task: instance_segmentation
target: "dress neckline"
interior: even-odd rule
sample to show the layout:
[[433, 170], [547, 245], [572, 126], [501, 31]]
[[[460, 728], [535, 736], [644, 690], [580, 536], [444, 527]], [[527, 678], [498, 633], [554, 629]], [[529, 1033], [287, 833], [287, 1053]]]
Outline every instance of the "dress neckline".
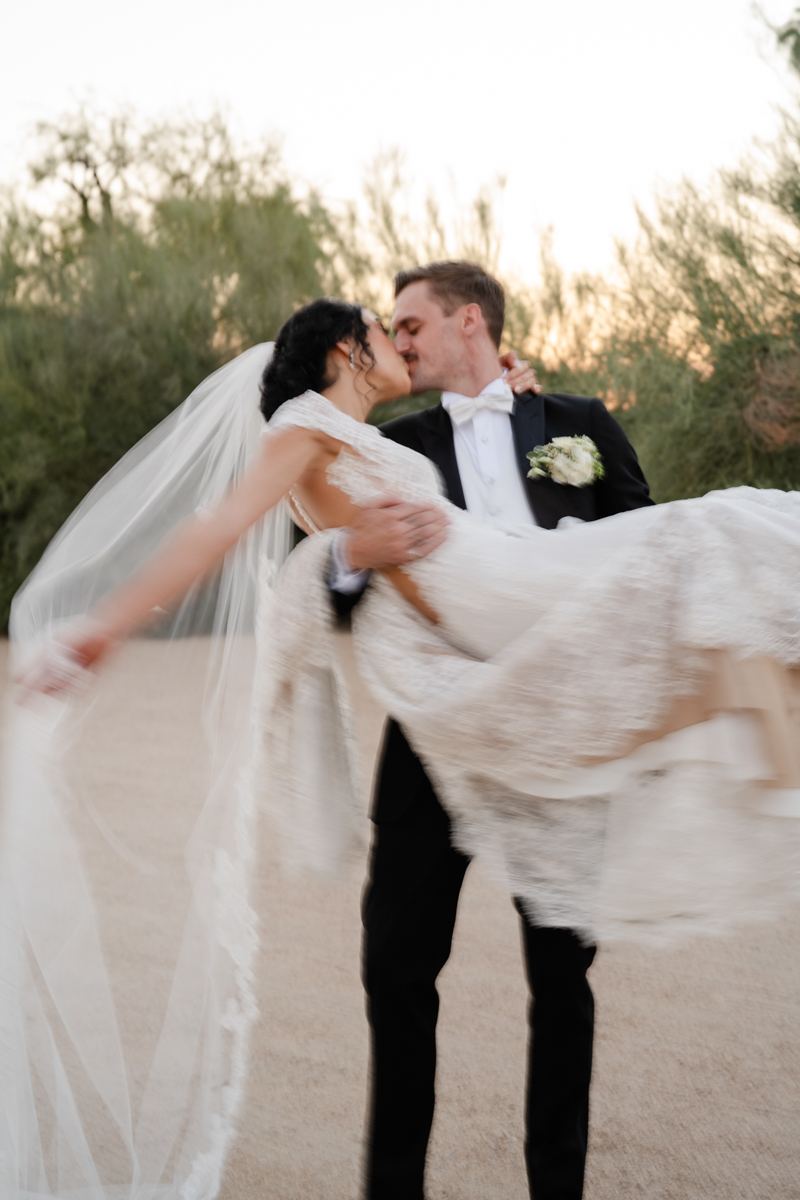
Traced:
[[275, 419], [281, 411], [291, 405], [299, 405], [304, 401], [312, 400], [322, 402], [327, 409], [331, 410], [340, 418], [373, 435], [381, 436], [377, 427], [365, 421], [360, 421], [340, 408], [329, 399], [316, 391], [309, 389], [307, 391], [287, 401], [276, 410], [271, 420]]

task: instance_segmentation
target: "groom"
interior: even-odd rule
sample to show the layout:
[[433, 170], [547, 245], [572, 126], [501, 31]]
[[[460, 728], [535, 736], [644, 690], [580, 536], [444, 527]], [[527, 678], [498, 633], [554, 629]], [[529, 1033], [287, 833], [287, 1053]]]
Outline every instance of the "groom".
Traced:
[[[501, 285], [472, 262], [440, 262], [398, 273], [395, 280], [394, 328], [397, 348], [408, 364], [414, 393], [442, 389], [438, 406], [393, 420], [381, 427], [383, 434], [426, 455], [439, 468], [449, 500], [493, 525], [536, 524], [552, 530], [564, 516], [590, 520], [653, 503], [632, 446], [600, 400], [567, 395], [513, 394], [498, 374], [498, 349], [504, 322], [504, 294]], [[371, 1031], [371, 1084], [366, 1175], [366, 1200], [424, 1200], [423, 1176], [435, 1100], [437, 978], [450, 953], [459, 893], [470, 859], [452, 845], [450, 822], [421, 763], [396, 722], [388, 720], [372, 812], [375, 829], [364, 906], [363, 972]], [[517, 899], [530, 990], [525, 1152], [531, 1200], [581, 1200], [586, 1155], [594, 1005], [586, 975], [596, 953], [569, 929], [541, 927]], [[362, 595], [371, 570], [406, 563], [434, 549], [442, 537], [440, 512], [391, 504], [362, 510], [355, 525], [337, 537], [330, 580], [337, 612], [347, 614]], [[557, 484], [550, 477], [528, 480], [527, 452], [560, 436], [591, 436], [603, 457], [604, 480], [582, 488]]]

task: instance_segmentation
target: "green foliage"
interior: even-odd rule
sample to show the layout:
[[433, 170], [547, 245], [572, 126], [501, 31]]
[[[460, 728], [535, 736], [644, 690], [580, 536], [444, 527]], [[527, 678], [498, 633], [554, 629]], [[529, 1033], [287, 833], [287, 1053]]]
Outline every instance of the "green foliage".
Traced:
[[800, 488], [800, 128], [787, 116], [780, 141], [733, 172], [723, 173], [704, 191], [687, 182], [670, 194], [657, 197], [655, 220], [640, 213], [641, 236], [634, 247], [619, 246], [616, 275], [611, 281], [582, 277], [566, 283], [544, 247], [543, 286], [537, 298], [538, 325], [534, 325], [528, 347], [543, 363], [548, 388], [603, 395], [632, 437], [657, 500], [672, 500], [735, 485]]
[[296, 304], [322, 294], [329, 260], [323, 245], [331, 223], [314, 199], [301, 205], [278, 172], [273, 151], [236, 158], [223, 123], [155, 129], [136, 139], [124, 120], [94, 125], [82, 116], [41, 130], [46, 150], [32, 171], [36, 185], [63, 197], [48, 217], [19, 205], [7, 207], [0, 228], [0, 622], [5, 620], [12, 595], [75, 505], [120, 456], [179, 403], [201, 380], [239, 350], [273, 336]]
[[[110, 466], [217, 366], [251, 344], [272, 337], [295, 306], [320, 294], [342, 294], [388, 317], [392, 306], [391, 279], [396, 269], [436, 258], [471, 258], [498, 274], [500, 238], [495, 212], [502, 181], [481, 193], [446, 226], [434, 196], [414, 209], [396, 152], [378, 159], [366, 179], [366, 213], [351, 205], [335, 214], [311, 193], [302, 202], [281, 172], [274, 146], [247, 151], [234, 144], [223, 120], [153, 126], [139, 134], [125, 114], [104, 122], [81, 113], [40, 129], [42, 152], [30, 170], [34, 188], [27, 204], [8, 202], [0, 215], [0, 621], [4, 620], [12, 594], [70, 511]], [[548, 390], [602, 396], [629, 432], [658, 501], [676, 499], [738, 484], [800, 489], [800, 119], [785, 113], [780, 139], [732, 171], [722, 172], [703, 190], [687, 182], [656, 200], [654, 218], [640, 214], [640, 235], [634, 246], [619, 246], [613, 275], [564, 278], [545, 236], [537, 290], [507, 278], [506, 345], [528, 352]], [[800, 75], [800, 10], [774, 34]], [[379, 407], [372, 416], [378, 422], [433, 404], [439, 397], [430, 393]]]
[[788, 52], [789, 64], [795, 73], [800, 74], [800, 9], [795, 9], [791, 18], [781, 27], [773, 29], [778, 45]]

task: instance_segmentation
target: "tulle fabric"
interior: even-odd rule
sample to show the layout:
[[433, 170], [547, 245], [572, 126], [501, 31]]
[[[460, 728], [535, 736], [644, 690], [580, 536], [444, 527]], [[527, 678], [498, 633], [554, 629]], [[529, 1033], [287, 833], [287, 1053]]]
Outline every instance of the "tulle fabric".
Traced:
[[[195, 587], [178, 609], [125, 652], [137, 659], [138, 695], [126, 695], [123, 676], [113, 661], [83, 699], [14, 697], [6, 714], [0, 869], [0, 1197], [16, 1200], [51, 1197], [91, 1200], [174, 1198], [207, 1200], [216, 1195], [244, 1084], [248, 1033], [257, 1009], [252, 977], [259, 933], [249, 896], [256, 828], [253, 702], [255, 625], [259, 598], [290, 549], [291, 523], [282, 503], [247, 532], [214, 579]], [[99, 483], [61, 531], [13, 604], [12, 663], [18, 669], [140, 565], [181, 518], [214, 502], [247, 467], [265, 426], [258, 410], [258, 383], [272, 348], [253, 347], [213, 375]], [[198, 744], [189, 750], [179, 798], [164, 793], [164, 782], [129, 757], [139, 812], [114, 808], [114, 785], [120, 759], [106, 735], [108, 713], [135, 702], [164, 707], [163, 753], [170, 754], [169, 697], [172, 680], [191, 678], [188, 693], [196, 698]]]

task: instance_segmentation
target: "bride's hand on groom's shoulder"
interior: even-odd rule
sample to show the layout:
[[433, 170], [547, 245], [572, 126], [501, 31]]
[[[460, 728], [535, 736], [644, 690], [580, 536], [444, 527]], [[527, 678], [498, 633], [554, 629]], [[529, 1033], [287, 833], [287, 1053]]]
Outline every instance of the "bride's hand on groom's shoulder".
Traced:
[[538, 394], [543, 390], [534, 371], [526, 360], [520, 360], [515, 351], [510, 351], [500, 357], [499, 361], [502, 368], [507, 371], [506, 382], [516, 394], [520, 394], [528, 391], [532, 391]]
[[352, 524], [348, 528], [343, 552], [352, 570], [378, 570], [405, 565], [428, 555], [442, 543], [447, 535], [448, 519], [441, 508], [401, 502], [390, 498], [383, 498], [360, 509]]

